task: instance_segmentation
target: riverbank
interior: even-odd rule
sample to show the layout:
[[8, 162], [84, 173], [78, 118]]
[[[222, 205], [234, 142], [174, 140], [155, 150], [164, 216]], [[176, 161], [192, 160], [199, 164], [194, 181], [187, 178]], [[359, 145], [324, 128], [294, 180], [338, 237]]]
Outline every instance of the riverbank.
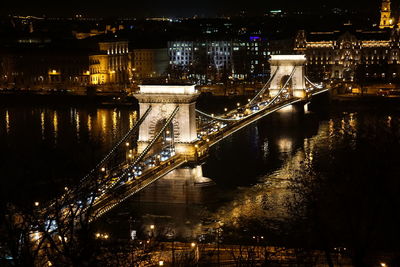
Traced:
[[400, 111], [400, 97], [385, 97], [374, 95], [360, 95], [347, 94], [341, 95], [332, 96], [330, 100], [330, 108], [337, 110], [345, 108], [345, 109], [350, 111], [355, 110], [386, 110], [390, 109], [391, 110]]
[[[15, 106], [35, 106], [58, 107], [90, 107], [107, 108], [128, 107], [138, 111], [139, 106], [137, 100], [135, 97], [122, 94], [107, 94], [85, 95], [79, 95], [59, 92], [50, 94], [38, 94], [26, 92], [21, 92], [17, 93], [0, 93], [0, 106], [6, 107]], [[238, 103], [242, 105], [248, 102], [248, 97], [235, 95], [229, 96], [217, 96], [207, 93], [202, 93], [197, 100], [197, 108], [208, 112], [223, 113], [225, 108], [230, 109], [236, 108]]]
[[27, 105], [66, 106], [90, 106], [90, 105], [102, 107], [108, 107], [137, 105], [137, 100], [131, 96], [127, 96], [123, 94], [97, 95], [79, 95], [67, 93], [58, 92], [50, 94], [37, 94], [26, 92], [22, 93], [0, 93], [0, 105], [5, 106], [5, 105], [10, 106]]

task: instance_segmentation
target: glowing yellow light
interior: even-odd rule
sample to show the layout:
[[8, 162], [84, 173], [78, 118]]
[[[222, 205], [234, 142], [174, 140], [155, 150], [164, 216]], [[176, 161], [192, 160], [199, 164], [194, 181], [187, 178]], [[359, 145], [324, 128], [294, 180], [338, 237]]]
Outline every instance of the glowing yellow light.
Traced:
[[196, 243], [192, 242], [191, 245], [191, 246], [193, 249], [196, 245]]
[[159, 266], [163, 266], [164, 264], [164, 262], [163, 261], [159, 261]]
[[6, 112], [6, 118], [5, 116], [6, 120], [6, 128], [8, 134], [10, 130], [10, 120], [8, 110]]
[[126, 142], [126, 146], [129, 146], [130, 145], [129, 142]]
[[101, 169], [102, 172], [105, 172], [105, 168], [103, 166]]
[[155, 226], [156, 225], [150, 225], [150, 229], [153, 230], [154, 230]]
[[34, 204], [36, 207], [39, 206], [39, 202], [34, 202]]

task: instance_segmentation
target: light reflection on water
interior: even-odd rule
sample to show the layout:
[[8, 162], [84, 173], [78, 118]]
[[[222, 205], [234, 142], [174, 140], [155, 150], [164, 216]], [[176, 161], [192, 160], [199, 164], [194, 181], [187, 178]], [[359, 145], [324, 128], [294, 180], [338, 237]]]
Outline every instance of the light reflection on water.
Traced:
[[[12, 107], [0, 107], [0, 148], [2, 152], [0, 156], [0, 167], [3, 176], [10, 178], [1, 180], [0, 187], [21, 189], [25, 187], [32, 188], [26, 196], [27, 201], [30, 196], [37, 198], [45, 198], [49, 197], [43, 185], [49, 183], [54, 186], [54, 180], [61, 185], [65, 182], [81, 178], [112, 146], [122, 136], [128, 131], [129, 124], [134, 123], [136, 111], [129, 109], [116, 110], [105, 108], [80, 108], [62, 107], [52, 108], [46, 107], [14, 106]], [[13, 190], [9, 190], [10, 196], [22, 194], [12, 194]]]
[[[224, 143], [213, 148], [209, 159], [200, 170], [199, 166], [191, 170], [179, 170], [170, 176], [160, 180], [116, 210], [109, 218], [123, 211], [138, 219], [143, 218], [142, 224], [158, 221], [159, 216], [166, 217], [180, 227], [182, 235], [194, 235], [204, 230], [199, 226], [204, 218], [212, 218], [226, 222], [238, 223], [242, 217], [251, 218], [265, 218], [283, 220], [288, 216], [287, 203], [296, 197], [290, 186], [300, 169], [315, 174], [314, 163], [317, 158], [323, 158], [327, 163], [333, 156], [332, 152], [338, 145], [355, 150], [360, 134], [374, 135], [376, 127], [384, 127], [388, 131], [399, 131], [400, 116], [350, 113], [339, 113], [322, 120], [309, 113], [302, 117], [289, 112], [274, 114], [259, 124], [249, 127], [232, 138], [228, 138]], [[51, 173], [55, 169], [56, 176], [64, 171], [71, 175], [78, 176], [88, 170], [137, 120], [137, 112], [130, 110], [98, 109], [93, 110], [68, 108], [64, 109], [38, 108], [17, 109], [9, 108], [0, 109], [0, 147], [9, 149], [3, 150], [9, 157], [1, 160], [3, 170], [12, 178], [16, 162], [32, 162], [38, 169], [26, 164], [24, 168], [34, 173], [32, 177], [52, 178]], [[72, 162], [72, 166], [81, 167], [80, 174], [63, 163], [76, 159], [77, 155], [82, 155]], [[126, 215], [121, 215], [116, 227], [125, 227], [127, 220]], [[52, 162], [54, 169], [49, 171], [47, 161], [51, 160], [55, 152], [60, 154]], [[50, 144], [56, 151], [41, 151], [41, 145]], [[199, 179], [204, 176], [211, 178], [213, 183], [206, 179]], [[21, 174], [19, 181], [24, 180], [25, 174]], [[26, 134], [28, 126], [30, 130], [28, 139]], [[17, 155], [19, 151], [24, 151], [25, 155]], [[120, 226], [122, 220], [125, 226]]]
[[[343, 113], [333, 114], [330, 118], [319, 120], [310, 112], [304, 119], [300, 116], [284, 117], [281, 113], [258, 125], [239, 133], [237, 137], [228, 139], [221, 145], [217, 145], [213, 150], [210, 157], [204, 166], [208, 171], [206, 176], [214, 180], [216, 186], [211, 184], [200, 188], [192, 186], [184, 182], [192, 179], [190, 175], [179, 177], [180, 184], [171, 184], [171, 179], [162, 179], [127, 202], [126, 206], [110, 214], [110, 218], [115, 218], [118, 223], [126, 221], [124, 214], [143, 220], [142, 224], [163, 223], [162, 219], [154, 219], [165, 216], [169, 217], [168, 223], [174, 222], [177, 232], [185, 233], [188, 239], [205, 232], [208, 226], [203, 224], [204, 220], [220, 221], [223, 225], [238, 224], [244, 218], [248, 220], [252, 219], [262, 221], [263, 219], [280, 221], [288, 219], [291, 215], [289, 209], [291, 202], [302, 201], [292, 189], [298, 178], [300, 173], [307, 173], [307, 182], [317, 179], [321, 175], [315, 167], [316, 160], [328, 163], [335, 157], [334, 150], [340, 147], [353, 150], [357, 149], [360, 129], [367, 132], [370, 127], [386, 125], [390, 131], [394, 124], [387, 124], [388, 117], [374, 114]], [[241, 177], [235, 177], [234, 168], [242, 161], [246, 161], [242, 168], [249, 171], [247, 176], [240, 172]], [[255, 168], [260, 168], [256, 176], [250, 171]], [[248, 183], [237, 183], [236, 178]], [[191, 222], [182, 226], [182, 221]], [[193, 214], [194, 209], [202, 212]], [[276, 130], [280, 125], [283, 130]], [[228, 157], [230, 161], [222, 161]], [[314, 134], [304, 134], [310, 131]], [[149, 215], [155, 216], [149, 220]], [[217, 161], [216, 166], [211, 163]], [[297, 125], [291, 128], [290, 124]], [[232, 184], [237, 186], [232, 189]], [[179, 215], [175, 214], [179, 209]], [[178, 194], [177, 188], [181, 189]], [[187, 230], [192, 227], [191, 231]]]
[[54, 135], [54, 143], [57, 144], [58, 130], [58, 122], [57, 111], [54, 111], [53, 116], [53, 123], [54, 133], [53, 131]]

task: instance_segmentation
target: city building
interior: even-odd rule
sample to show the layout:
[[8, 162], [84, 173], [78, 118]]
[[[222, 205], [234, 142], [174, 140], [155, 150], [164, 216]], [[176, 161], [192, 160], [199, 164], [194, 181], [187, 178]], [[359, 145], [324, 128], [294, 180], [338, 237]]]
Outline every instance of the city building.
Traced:
[[391, 8], [391, 4], [390, 0], [384, 0], [382, 1], [381, 12], [380, 10], [381, 16], [380, 21], [379, 28], [383, 29], [386, 28], [393, 28], [394, 26], [394, 18], [392, 17]]
[[352, 82], [358, 79], [357, 77], [369, 80], [378, 79], [388, 80], [395, 79], [399, 77], [400, 44], [399, 39], [399, 30], [396, 29], [391, 32], [383, 31], [357, 31], [311, 32], [307, 34], [303, 31], [298, 32], [295, 42], [295, 50], [301, 53], [305, 53], [307, 58], [307, 70], [309, 77], [318, 80], [323, 80], [332, 79]]
[[69, 47], [52, 47], [48, 45], [38, 44], [33, 46], [27, 46], [12, 48], [4, 48], [0, 49], [0, 86], [8, 88], [29, 89], [60, 89], [84, 87], [89, 84], [88, 51], [82, 48], [77, 49]]
[[144, 79], [149, 78], [159, 77], [165, 74], [167, 70], [169, 61], [167, 48], [160, 48], [158, 49], [133, 49], [132, 54], [134, 55], [131, 57], [132, 61], [132, 74], [135, 81]]
[[131, 73], [132, 69], [131, 64], [131, 56], [129, 50], [128, 41], [117, 41], [113, 42], [99, 42], [99, 49], [98, 53], [89, 56], [90, 83], [94, 85], [107, 84], [117, 84], [121, 85], [130, 83]]
[[252, 36], [247, 40], [224, 40], [202, 41], [172, 41], [168, 43], [169, 61], [171, 71], [181, 72], [189, 78], [192, 78], [200, 83], [223, 80], [227, 78], [241, 80], [246, 80], [267, 75], [267, 42], [260, 37], [256, 36]]
[[315, 80], [325, 80], [332, 79], [337, 81], [354, 82], [360, 82], [377, 81], [388, 82], [400, 80], [400, 31], [398, 27], [394, 27], [394, 23], [391, 15], [390, 6], [390, 1], [383, 0], [382, 4], [381, 17], [379, 28], [365, 30], [357, 28], [350, 24], [345, 25], [339, 29], [331, 31], [313, 31], [307, 32], [303, 30], [298, 31], [295, 39], [294, 50], [300, 53], [306, 54], [307, 60], [307, 72], [309, 77]]

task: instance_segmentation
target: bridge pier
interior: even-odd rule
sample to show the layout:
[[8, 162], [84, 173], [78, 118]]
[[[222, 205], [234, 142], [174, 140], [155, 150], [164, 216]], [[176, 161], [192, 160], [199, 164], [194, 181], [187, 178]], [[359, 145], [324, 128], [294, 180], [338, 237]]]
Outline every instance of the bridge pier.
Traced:
[[293, 111], [294, 111], [299, 114], [303, 115], [305, 112], [305, 106], [306, 102], [302, 101], [300, 102], [298, 102], [292, 105]]
[[309, 105], [309, 110], [312, 111], [328, 111], [331, 104], [331, 92], [329, 91], [326, 92], [312, 97], [312, 98]]

